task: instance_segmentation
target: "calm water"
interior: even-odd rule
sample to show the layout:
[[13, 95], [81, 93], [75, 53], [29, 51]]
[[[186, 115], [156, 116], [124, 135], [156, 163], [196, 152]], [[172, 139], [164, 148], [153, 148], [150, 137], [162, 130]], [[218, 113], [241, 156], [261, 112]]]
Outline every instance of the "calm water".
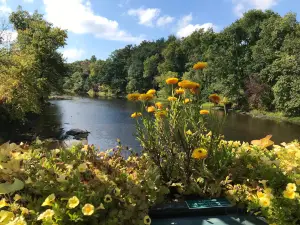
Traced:
[[[54, 132], [50, 127], [55, 124], [56, 131], [62, 128], [66, 131], [73, 128], [77, 128], [90, 131], [88, 138], [89, 144], [94, 144], [102, 149], [115, 147], [117, 137], [121, 140], [124, 145], [137, 149], [139, 148], [139, 144], [133, 135], [135, 131], [135, 121], [130, 118], [131, 113], [136, 111], [137, 106], [133, 103], [123, 100], [115, 99], [111, 100], [105, 99], [76, 98], [73, 100], [67, 100], [51, 101], [52, 104], [39, 121], [39, 129], [40, 135], [45, 137]], [[250, 141], [254, 139], [259, 139], [269, 134], [273, 135], [273, 139], [276, 143], [287, 142], [296, 139], [300, 139], [300, 126], [286, 123], [279, 123], [272, 121], [253, 118], [249, 116], [233, 113], [229, 113], [224, 130], [225, 138], [232, 140]]]

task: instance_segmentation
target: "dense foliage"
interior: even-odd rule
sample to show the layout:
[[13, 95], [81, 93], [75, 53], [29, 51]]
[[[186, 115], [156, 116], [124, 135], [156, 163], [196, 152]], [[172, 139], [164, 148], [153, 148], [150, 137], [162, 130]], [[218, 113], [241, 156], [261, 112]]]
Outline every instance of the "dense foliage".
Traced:
[[[114, 51], [107, 60], [98, 60], [94, 57], [90, 60], [75, 62], [70, 65], [69, 79], [66, 79], [65, 88], [76, 93], [85, 93], [89, 91], [93, 95], [124, 95], [131, 92], [143, 92], [151, 88], [156, 88], [163, 84], [161, 77], [166, 77], [169, 72], [177, 73], [177, 77], [194, 80], [204, 85], [201, 87], [202, 99], [210, 93], [215, 92], [227, 97], [240, 108], [283, 111], [287, 115], [299, 115], [300, 103], [295, 97], [300, 95], [299, 81], [300, 37], [300, 27], [295, 14], [289, 13], [283, 17], [272, 11], [251, 10], [238, 20], [218, 33], [211, 31], [198, 30], [188, 37], [181, 39], [171, 36], [167, 39], [162, 39], [155, 41], [145, 41], [137, 46], [129, 45], [122, 49]], [[199, 60], [210, 62], [210, 67], [200, 72], [194, 72], [190, 67]], [[80, 76], [75, 72], [80, 72]]]
[[66, 44], [67, 32], [60, 29], [45, 21], [42, 16], [36, 12], [31, 15], [28, 11], [23, 11], [20, 7], [18, 10], [10, 15], [10, 22], [15, 30], [18, 34], [17, 41], [10, 43], [9, 47], [0, 44], [0, 109], [2, 116], [4, 114], [11, 119], [21, 119], [29, 112], [40, 112], [42, 104], [49, 95], [51, 91], [58, 89], [62, 83], [62, 77], [66, 71], [65, 63], [61, 54], [57, 52], [58, 48], [62, 47]]

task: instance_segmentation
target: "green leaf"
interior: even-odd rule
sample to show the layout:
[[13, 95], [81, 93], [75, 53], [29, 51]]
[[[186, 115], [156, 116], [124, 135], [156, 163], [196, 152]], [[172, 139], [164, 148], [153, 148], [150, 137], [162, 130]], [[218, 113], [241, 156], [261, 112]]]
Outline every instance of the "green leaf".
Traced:
[[0, 194], [7, 194], [15, 192], [23, 189], [24, 187], [24, 183], [18, 179], [15, 179], [14, 183], [12, 184], [8, 183], [8, 182], [0, 184]]

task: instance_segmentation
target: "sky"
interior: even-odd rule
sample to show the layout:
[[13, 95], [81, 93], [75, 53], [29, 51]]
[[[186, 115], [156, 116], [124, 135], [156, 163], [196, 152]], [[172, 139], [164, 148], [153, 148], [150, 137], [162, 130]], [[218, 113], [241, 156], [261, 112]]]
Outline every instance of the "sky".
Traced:
[[[90, 58], [93, 54], [99, 59], [106, 59], [115, 50], [123, 47], [129, 44], [138, 44], [144, 40], [155, 40], [173, 34], [180, 38], [188, 36], [194, 31], [201, 28], [207, 29], [211, 27], [217, 32], [221, 31], [225, 27], [242, 17], [244, 12], [250, 9], [259, 9], [264, 10], [271, 9], [277, 12], [281, 15], [291, 12], [300, 14], [300, 0], [187, 0], [0, 0], [0, 17], [4, 17], [16, 9], [19, 4], [26, 10], [32, 13], [36, 10], [43, 15], [45, 19], [57, 26], [68, 31], [67, 45], [60, 50], [68, 62]], [[12, 37], [16, 37], [15, 33], [12, 33]]]

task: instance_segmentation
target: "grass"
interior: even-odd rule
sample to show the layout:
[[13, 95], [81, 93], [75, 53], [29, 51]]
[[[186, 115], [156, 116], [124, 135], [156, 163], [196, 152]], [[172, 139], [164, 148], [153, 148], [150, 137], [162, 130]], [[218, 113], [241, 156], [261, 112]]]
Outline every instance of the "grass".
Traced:
[[278, 121], [282, 121], [291, 123], [300, 125], [300, 117], [288, 117], [283, 114], [285, 113], [279, 112], [269, 112], [258, 110], [254, 110], [250, 111], [249, 115], [256, 117], [268, 119]]

